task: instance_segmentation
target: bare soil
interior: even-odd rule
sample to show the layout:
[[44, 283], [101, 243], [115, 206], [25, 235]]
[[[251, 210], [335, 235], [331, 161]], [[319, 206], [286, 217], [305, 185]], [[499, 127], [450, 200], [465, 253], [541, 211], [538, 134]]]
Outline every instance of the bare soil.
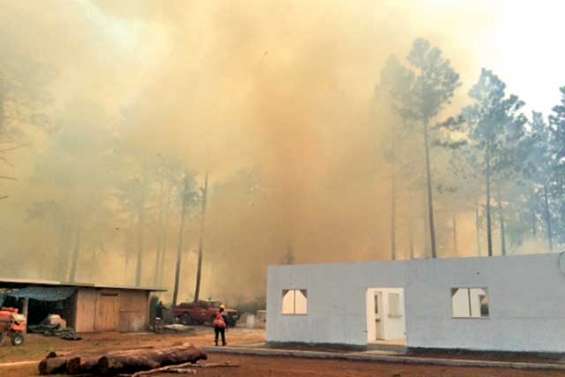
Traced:
[[210, 362], [217, 362], [228, 361], [240, 364], [239, 368], [199, 370], [197, 376], [204, 377], [333, 377], [477, 377], [549, 377], [565, 376], [565, 372], [527, 371], [497, 369], [475, 368], [424, 366], [389, 364], [384, 363], [322, 360], [279, 357], [258, 357], [219, 355], [210, 355]]
[[[539, 371], [528, 371], [504, 369], [423, 366], [341, 361], [290, 358], [282, 357], [238, 356], [211, 354], [208, 362], [221, 362], [228, 361], [241, 365], [235, 368], [201, 369], [197, 371], [197, 376], [204, 377], [550, 377], [565, 376], [565, 372]], [[37, 376], [36, 365], [23, 367], [0, 369], [0, 375], [8, 377], [22, 377]], [[172, 374], [161, 374], [157, 377], [170, 377]]]
[[[157, 334], [151, 333], [120, 333], [114, 332], [90, 334], [81, 334], [83, 339], [79, 341], [68, 341], [53, 337], [48, 337], [36, 334], [27, 334], [25, 342], [22, 346], [15, 347], [10, 344], [9, 340], [5, 340], [0, 346], [0, 377], [28, 377], [37, 375], [37, 363], [51, 351], [63, 352], [68, 351], [84, 353], [100, 353], [115, 350], [123, 350], [147, 347], [162, 347], [185, 343], [191, 343], [200, 347], [213, 346], [213, 329], [200, 326], [194, 333]], [[227, 340], [230, 345], [239, 345], [260, 343], [265, 341], [264, 330], [253, 330], [234, 328], [227, 331]], [[13, 366], [6, 366], [11, 363], [20, 363], [33, 360], [32, 364], [17, 364]]]

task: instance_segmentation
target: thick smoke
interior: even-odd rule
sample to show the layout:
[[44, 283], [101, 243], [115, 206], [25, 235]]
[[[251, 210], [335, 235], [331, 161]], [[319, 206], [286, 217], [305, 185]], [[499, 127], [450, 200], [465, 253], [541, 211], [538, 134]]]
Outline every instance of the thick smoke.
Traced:
[[[474, 79], [478, 70], [474, 45], [461, 43], [480, 26], [488, 31], [487, 7], [476, 3], [471, 9], [434, 7], [434, 2], [360, 1], [111, 1], [101, 0], [22, 2], [2, 0], [0, 17], [1, 75], [16, 75], [20, 83], [35, 79], [31, 90], [46, 92], [40, 109], [45, 121], [35, 125], [16, 119], [12, 124], [23, 132], [24, 146], [11, 154], [8, 169], [18, 180], [0, 186], [11, 198], [1, 201], [2, 275], [53, 278], [56, 264], [65, 263], [64, 242], [76, 249], [76, 234], [64, 239], [64, 218], [83, 224], [76, 280], [134, 284], [137, 218], [127, 215], [116, 193], [128, 177], [142, 182], [149, 167], [160, 159], [171, 160], [194, 175], [198, 185], [209, 172], [211, 186], [205, 237], [203, 295], [233, 299], [246, 298], [263, 293], [266, 266], [292, 258], [298, 263], [389, 259], [390, 166], [382, 152], [393, 118], [384, 111], [373, 94], [388, 55], [405, 56], [414, 37], [425, 37], [441, 47], [462, 75]], [[400, 181], [398, 252], [401, 258], [408, 257], [408, 218], [412, 218], [417, 255], [424, 254], [423, 195], [403, 195]], [[153, 285], [158, 233], [158, 194], [148, 194], [143, 232], [143, 285]], [[187, 229], [181, 298], [192, 296], [199, 224], [198, 207], [193, 207]], [[167, 213], [165, 268], [162, 283], [169, 289], [172, 284], [179, 218], [179, 202], [174, 196]], [[473, 254], [463, 246], [474, 243], [472, 214], [462, 212], [459, 227], [460, 256]], [[29, 72], [14, 72], [6, 62], [29, 61]], [[438, 233], [450, 227], [451, 216], [439, 215]], [[445, 235], [443, 255], [450, 255], [449, 235]], [[438, 207], [450, 209], [439, 196]], [[437, 166], [447, 163], [437, 156]]]

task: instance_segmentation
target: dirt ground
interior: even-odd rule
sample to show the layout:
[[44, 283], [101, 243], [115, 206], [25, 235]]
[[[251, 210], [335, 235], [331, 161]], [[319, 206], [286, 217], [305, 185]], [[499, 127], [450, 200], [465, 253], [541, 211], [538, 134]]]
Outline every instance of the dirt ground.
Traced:
[[[406, 365], [377, 363], [305, 359], [282, 357], [263, 357], [210, 354], [208, 362], [218, 362], [229, 361], [241, 365], [236, 368], [230, 368], [199, 370], [197, 375], [204, 377], [353, 377], [549, 377], [565, 376], [565, 372], [535, 371], [526, 371], [507, 369], [470, 368]], [[73, 342], [33, 335], [29, 336], [24, 347], [13, 347], [7, 343], [0, 347], [0, 365], [12, 362], [38, 360], [51, 350], [69, 350], [86, 352], [122, 349], [149, 346], [163, 346], [187, 342], [200, 346], [210, 346], [213, 342], [211, 331], [207, 329], [199, 329], [192, 336], [178, 335], [132, 334], [111, 333], [86, 335], [82, 341]], [[256, 344], [264, 341], [264, 332], [259, 330], [234, 329], [227, 335], [230, 345]], [[0, 366], [0, 377], [28, 377], [37, 375], [36, 363], [25, 363], [8, 367]], [[159, 377], [172, 376], [169, 374], [163, 374]]]
[[[202, 369], [197, 371], [197, 376], [204, 377], [550, 377], [565, 376], [565, 372], [530, 371], [478, 368], [463, 368], [427, 366], [402, 365], [378, 363], [302, 359], [282, 357], [268, 357], [236, 356], [212, 354], [209, 358], [208, 362], [218, 362], [229, 361], [240, 366], [236, 368]], [[25, 377], [37, 375], [35, 366], [30, 366], [0, 370], [0, 375], [8, 377]], [[172, 374], [161, 374], [157, 377], [168, 377]]]
[[205, 377], [344, 377], [535, 377], [551, 377], [564, 376], [565, 373], [539, 372], [528, 372], [513, 370], [470, 368], [462, 368], [404, 365], [342, 361], [335, 361], [278, 357], [251, 357], [245, 356], [211, 355], [209, 362], [229, 361], [240, 364], [239, 368], [219, 369], [213, 369], [198, 371], [198, 376]]
[[[114, 333], [80, 334], [84, 338], [79, 341], [67, 341], [52, 337], [47, 337], [35, 334], [27, 334], [24, 345], [17, 347], [11, 346], [7, 338], [0, 347], [0, 363], [14, 362], [26, 360], [38, 360], [44, 357], [50, 351], [90, 351], [102, 352], [109, 350], [121, 350], [154, 346], [164, 346], [183, 343], [191, 343], [197, 346], [213, 346], [213, 331], [209, 328], [198, 328], [195, 332], [188, 335], [182, 333], [172, 334], [132, 333]], [[259, 343], [265, 341], [264, 331], [236, 328], [228, 331], [227, 336], [230, 345], [238, 345]], [[3, 377], [1, 371], [0, 377]]]
[[[125, 350], [135, 348], [168, 346], [189, 343], [201, 347], [213, 345], [213, 331], [209, 328], [197, 328], [194, 333], [161, 334], [145, 333], [114, 333], [80, 334], [84, 338], [79, 341], [67, 341], [52, 337], [47, 337], [35, 334], [27, 334], [25, 343], [18, 347], [12, 346], [7, 338], [0, 347], [0, 377], [28, 377], [37, 375], [37, 362], [51, 351], [69, 351], [85, 353], [95, 352], [97, 353], [114, 350]], [[228, 331], [227, 338], [229, 345], [239, 345], [260, 343], [265, 341], [264, 331], [236, 328]], [[33, 363], [24, 363], [28, 361], [38, 361]]]

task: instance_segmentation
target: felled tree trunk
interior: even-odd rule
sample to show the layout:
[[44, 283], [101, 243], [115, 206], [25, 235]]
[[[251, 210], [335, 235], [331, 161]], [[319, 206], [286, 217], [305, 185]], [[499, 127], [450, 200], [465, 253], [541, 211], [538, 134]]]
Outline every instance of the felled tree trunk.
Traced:
[[40, 375], [45, 375], [65, 373], [67, 364], [67, 357], [49, 357], [44, 359], [40, 362], [38, 367]]
[[98, 360], [97, 369], [101, 374], [110, 374], [133, 373], [138, 371], [149, 370], [168, 365], [181, 364], [189, 362], [195, 363], [200, 360], [207, 360], [207, 354], [193, 346], [180, 346], [162, 349], [144, 350], [138, 350], [113, 353], [103, 356]]
[[93, 373], [97, 371], [97, 367], [101, 356], [91, 356], [87, 357], [83, 356], [78, 356], [68, 359], [67, 364], [67, 373], [71, 375], [76, 375], [88, 373]]
[[195, 363], [200, 360], [206, 360], [207, 356], [203, 351], [189, 344], [183, 344], [160, 349], [149, 348], [120, 351], [114, 351], [103, 354], [93, 355], [83, 355], [51, 352], [40, 362], [38, 367], [40, 375], [62, 374], [77, 375], [89, 374], [98, 375], [114, 375], [122, 373], [132, 373], [149, 370], [166, 366], [190, 363]]

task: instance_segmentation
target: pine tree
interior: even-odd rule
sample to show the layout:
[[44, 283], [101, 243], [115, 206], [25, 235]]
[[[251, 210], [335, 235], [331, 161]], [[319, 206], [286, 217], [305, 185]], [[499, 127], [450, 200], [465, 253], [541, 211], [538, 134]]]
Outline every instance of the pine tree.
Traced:
[[[519, 112], [525, 104], [516, 95], [506, 95], [506, 84], [491, 71], [483, 68], [478, 81], [469, 92], [469, 96], [474, 100], [473, 104], [463, 109], [463, 118], [467, 127], [466, 131], [470, 144], [480, 154], [477, 167], [483, 172], [485, 189], [485, 206], [488, 256], [493, 256], [493, 217], [492, 213], [493, 185], [497, 184], [500, 191], [500, 184], [513, 170], [517, 159], [516, 148], [524, 134], [524, 125], [527, 119]], [[501, 230], [504, 231], [501, 221]], [[503, 200], [502, 196], [497, 199]]]
[[427, 218], [432, 258], [437, 258], [437, 253], [433, 197], [433, 185], [430, 150], [433, 142], [432, 130], [430, 125], [444, 108], [451, 100], [457, 87], [460, 85], [459, 76], [452, 67], [450, 61], [444, 57], [440, 49], [432, 46], [429, 42], [423, 39], [416, 39], [407, 58], [408, 67], [404, 68], [405, 71], [400, 71], [400, 76], [406, 78], [402, 82], [401, 91], [396, 92], [396, 109], [403, 119], [406, 119], [408, 124], [416, 126], [422, 134], [426, 182]]

